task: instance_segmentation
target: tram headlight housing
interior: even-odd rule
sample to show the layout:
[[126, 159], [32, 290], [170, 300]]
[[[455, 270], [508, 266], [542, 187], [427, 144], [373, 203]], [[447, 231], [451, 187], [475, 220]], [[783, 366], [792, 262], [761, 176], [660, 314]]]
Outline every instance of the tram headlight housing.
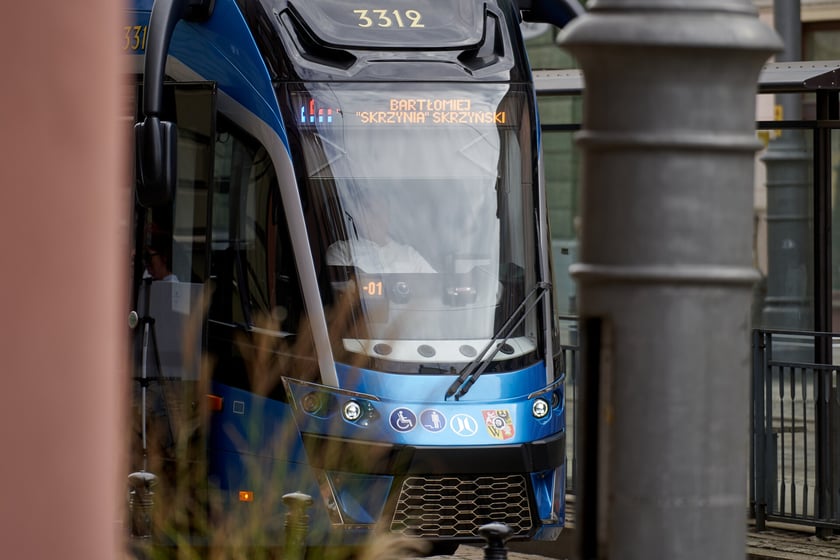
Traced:
[[306, 413], [318, 416], [323, 416], [326, 410], [329, 397], [325, 394], [317, 391], [313, 391], [305, 394], [301, 397], [300, 402], [302, 408]]
[[290, 403], [294, 407], [295, 413], [324, 420], [331, 418], [337, 419], [340, 411], [342, 419], [357, 426], [364, 427], [369, 426], [371, 422], [375, 421], [380, 418], [375, 403], [380, 400], [377, 396], [285, 377], [282, 380]]
[[539, 419], [543, 419], [550, 413], [551, 407], [549, 403], [546, 399], [541, 397], [534, 399], [532, 405], [532, 413], [535, 418]]

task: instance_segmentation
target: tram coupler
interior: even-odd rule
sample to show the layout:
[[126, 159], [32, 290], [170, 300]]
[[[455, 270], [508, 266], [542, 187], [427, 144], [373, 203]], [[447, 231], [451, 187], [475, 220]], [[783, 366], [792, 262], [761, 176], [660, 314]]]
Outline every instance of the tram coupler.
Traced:
[[512, 529], [507, 525], [500, 523], [492, 523], [481, 526], [478, 530], [479, 535], [484, 538], [487, 544], [484, 548], [484, 560], [507, 560], [508, 554], [506, 543], [513, 533]]
[[306, 511], [313, 505], [313, 498], [305, 493], [294, 492], [282, 496], [282, 500], [288, 509], [285, 519], [285, 541], [284, 560], [302, 560], [305, 555], [305, 542], [310, 518]]
[[148, 539], [152, 537], [152, 512], [154, 504], [154, 493], [153, 488], [157, 483], [157, 475], [144, 471], [133, 472], [128, 476], [129, 486], [129, 498], [130, 534], [132, 538], [141, 539]]

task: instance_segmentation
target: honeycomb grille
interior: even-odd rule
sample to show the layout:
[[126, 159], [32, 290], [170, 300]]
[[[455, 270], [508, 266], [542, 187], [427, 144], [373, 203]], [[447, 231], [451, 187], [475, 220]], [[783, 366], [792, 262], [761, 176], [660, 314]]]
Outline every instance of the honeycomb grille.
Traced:
[[526, 535], [532, 530], [532, 521], [525, 477], [520, 474], [498, 476], [413, 476], [406, 479], [403, 483], [391, 525], [391, 531], [415, 537], [438, 538], [476, 538], [478, 527], [491, 522], [503, 523], [511, 527], [513, 536]]

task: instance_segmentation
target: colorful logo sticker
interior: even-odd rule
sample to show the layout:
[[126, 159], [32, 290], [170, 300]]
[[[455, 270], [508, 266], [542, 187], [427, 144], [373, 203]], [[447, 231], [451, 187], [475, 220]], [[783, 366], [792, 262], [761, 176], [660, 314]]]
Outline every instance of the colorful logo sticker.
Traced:
[[487, 430], [492, 437], [497, 439], [504, 440], [511, 439], [514, 435], [515, 431], [509, 410], [483, 410], [482, 412]]
[[446, 418], [440, 411], [433, 409], [427, 409], [420, 413], [420, 424], [427, 430], [431, 432], [439, 432], [445, 428], [446, 424]]
[[456, 414], [451, 418], [450, 423], [452, 429], [458, 436], [469, 437], [474, 436], [478, 430], [478, 422], [471, 417], [465, 414]]
[[392, 428], [399, 432], [407, 432], [412, 430], [416, 425], [417, 419], [414, 413], [410, 410], [406, 408], [397, 408], [390, 414], [390, 424]]

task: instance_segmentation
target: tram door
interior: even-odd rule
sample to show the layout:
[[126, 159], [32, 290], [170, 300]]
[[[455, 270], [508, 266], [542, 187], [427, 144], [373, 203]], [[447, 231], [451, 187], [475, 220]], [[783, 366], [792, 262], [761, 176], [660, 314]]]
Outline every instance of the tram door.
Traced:
[[[216, 88], [213, 83], [165, 85], [163, 119], [177, 125], [177, 185], [170, 201], [144, 208], [135, 198], [133, 213], [133, 264], [130, 314], [133, 382], [132, 387], [132, 423], [131, 472], [152, 473], [156, 478], [158, 499], [155, 507], [165, 519], [171, 519], [165, 509], [184, 507], [176, 492], [188, 491], [191, 495], [182, 497], [192, 503], [203, 502], [195, 492], [203, 492], [205, 476], [199, 472], [207, 449], [199, 415], [204, 407], [203, 365], [206, 307], [205, 287], [208, 276], [208, 217], [214, 160]], [[137, 121], [142, 119], [142, 89], [138, 88]]]

